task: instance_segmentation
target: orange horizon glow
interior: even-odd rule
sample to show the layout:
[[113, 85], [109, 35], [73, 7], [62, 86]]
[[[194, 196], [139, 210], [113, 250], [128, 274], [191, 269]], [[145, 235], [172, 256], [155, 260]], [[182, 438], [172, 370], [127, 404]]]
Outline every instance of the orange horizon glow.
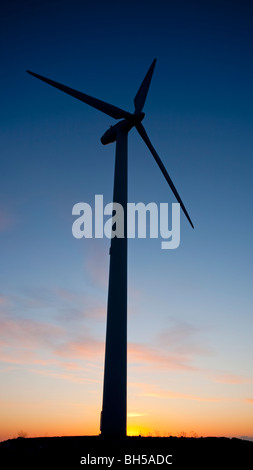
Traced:
[[[0, 359], [2, 363], [2, 398], [0, 403], [1, 417], [0, 440], [15, 438], [23, 433], [29, 437], [38, 437], [100, 435], [99, 425], [102, 397], [104, 343], [87, 335], [86, 342], [78, 340], [65, 342], [65, 331], [63, 327], [55, 327], [33, 320], [19, 320], [15, 322], [11, 315], [2, 313], [1, 320], [1, 328], [9, 342], [9, 348], [0, 347]], [[248, 377], [241, 374], [205, 370], [192, 363], [191, 356], [191, 344], [188, 345], [189, 353], [171, 353], [159, 347], [129, 342], [128, 349], [128, 418], [127, 435], [148, 436], [221, 436], [228, 437], [253, 436], [253, 400], [250, 395], [251, 381]], [[51, 334], [55, 343], [53, 353], [47, 354], [41, 349], [50, 339]], [[187, 326], [183, 326], [182, 335], [187, 334]], [[197, 352], [206, 353], [203, 345]], [[173, 333], [178, 336], [181, 332], [180, 328]], [[58, 347], [57, 340], [64, 345]]]
[[[252, 438], [252, 423], [250, 419], [240, 421], [238, 416], [233, 418], [230, 415], [230, 423], [222, 422], [217, 423], [219, 415], [217, 415], [215, 420], [211, 414], [203, 415], [202, 419], [196, 417], [195, 423], [188, 417], [179, 414], [179, 410], [173, 407], [173, 413], [171, 413], [171, 425], [166, 425], [164, 418], [153, 417], [152, 419], [147, 414], [129, 413], [127, 431], [127, 436], [158, 437], [167, 437], [171, 436], [182, 437], [237, 437]], [[99, 410], [91, 409], [86, 419], [83, 413], [79, 414], [82, 407], [80, 406], [71, 405], [67, 410], [61, 410], [59, 406], [53, 420], [49, 405], [47, 415], [34, 409], [25, 420], [23, 414], [16, 409], [16, 415], [7, 421], [7, 417], [1, 421], [0, 441], [21, 437], [43, 437], [76, 436], [95, 436], [100, 434], [99, 425]], [[72, 411], [73, 416], [70, 415]]]
[[[0, 346], [0, 355], [2, 379], [0, 409], [1, 417], [0, 440], [11, 439], [23, 434], [29, 437], [38, 437], [100, 435], [99, 428], [102, 394], [104, 354], [104, 332], [94, 334], [92, 330], [93, 324], [105, 323], [105, 312], [98, 308], [91, 310], [92, 315], [85, 317], [81, 336], [78, 329], [70, 331], [70, 314], [66, 314], [61, 323], [55, 319], [51, 322], [33, 317], [17, 317], [11, 309], [11, 299], [0, 295], [0, 325], [4, 340]], [[160, 332], [156, 341], [139, 343], [133, 340], [128, 342], [128, 435], [157, 436], [221, 436], [228, 437], [253, 436], [253, 399], [251, 394], [252, 380], [249, 375], [237, 372], [240, 368], [218, 370], [216, 357], [212, 364], [212, 355], [207, 345], [194, 336], [199, 332], [187, 323], [176, 323]], [[64, 302], [73, 294], [67, 290], [59, 289], [53, 293], [58, 300]], [[204, 356], [206, 363], [201, 363]]]

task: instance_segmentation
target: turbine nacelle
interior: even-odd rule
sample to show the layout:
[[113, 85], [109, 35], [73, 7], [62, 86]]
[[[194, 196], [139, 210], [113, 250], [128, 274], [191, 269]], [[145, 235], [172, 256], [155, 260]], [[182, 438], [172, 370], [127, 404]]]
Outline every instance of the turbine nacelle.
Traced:
[[121, 131], [125, 132], [129, 132], [132, 128], [139, 124], [143, 119], [145, 115], [144, 111], [139, 113], [135, 113], [131, 115], [130, 116], [130, 117], [125, 119], [110, 127], [103, 135], [100, 140], [103, 145], [107, 145], [107, 144], [115, 142], [117, 137], [117, 133]]

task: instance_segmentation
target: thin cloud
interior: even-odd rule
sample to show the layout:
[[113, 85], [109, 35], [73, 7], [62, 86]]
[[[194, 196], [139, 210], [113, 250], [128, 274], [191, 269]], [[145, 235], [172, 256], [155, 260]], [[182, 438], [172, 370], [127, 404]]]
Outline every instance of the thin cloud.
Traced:
[[38, 363], [39, 360], [37, 356], [34, 351], [25, 349], [23, 348], [16, 348], [4, 347], [2, 346], [0, 350], [0, 361], [4, 363], [19, 365], [24, 364], [34, 364]]
[[[87, 326], [86, 319], [105, 319], [106, 309], [94, 304], [90, 306], [88, 313], [84, 310], [80, 311], [77, 306], [72, 310], [68, 308], [61, 310], [61, 314], [56, 315], [52, 323], [39, 321], [33, 319], [17, 317], [9, 310], [5, 312], [4, 307], [11, 303], [6, 297], [2, 296], [0, 304], [3, 308], [0, 319], [0, 360], [5, 363], [14, 364], [34, 364], [44, 367], [56, 365], [70, 371], [79, 370], [79, 361], [93, 361], [98, 364], [103, 362], [105, 346], [104, 340], [93, 334]], [[128, 344], [128, 362], [130, 367], [139, 367], [151, 370], [169, 370], [183, 372], [203, 372], [203, 370], [196, 366], [193, 361], [198, 355], [209, 354], [209, 349], [196, 340], [196, 329], [186, 324], [180, 324], [161, 332], [154, 345], [141, 344], [132, 342]], [[65, 303], [71, 303], [78, 298], [73, 292], [65, 289], [54, 289], [49, 293], [51, 298], [60, 297], [63, 303], [67, 307]], [[229, 383], [245, 383], [245, 378], [239, 376], [228, 374], [219, 375], [213, 373], [217, 380]], [[69, 329], [69, 321], [74, 318], [83, 322], [81, 331], [74, 323]]]
[[15, 224], [15, 222], [12, 214], [2, 207], [0, 207], [0, 232], [4, 232], [11, 229]]
[[[77, 360], [102, 360], [104, 353], [104, 342], [92, 335], [86, 326], [85, 332], [81, 337], [79, 331], [73, 330], [54, 324], [23, 318], [17, 318], [11, 314], [6, 315], [2, 314], [0, 320], [0, 329], [1, 333], [0, 340], [0, 358], [3, 362], [16, 363], [31, 363], [43, 365], [47, 365], [49, 358], [55, 359], [58, 358], [72, 362], [72, 368]], [[192, 371], [199, 370], [190, 363], [191, 358], [184, 354], [172, 353], [165, 351], [146, 345], [130, 343], [128, 347], [129, 364], [133, 366], [145, 366], [151, 368], [158, 368], [170, 370]], [[92, 315], [102, 315], [102, 312], [95, 310]]]
[[89, 306], [77, 308], [70, 308], [62, 309], [60, 313], [57, 316], [57, 320], [64, 321], [68, 323], [71, 322], [78, 322], [86, 320], [99, 321], [105, 321], [106, 315], [106, 307], [95, 305], [90, 304]]
[[57, 319], [68, 321], [81, 321], [87, 319], [97, 320], [101, 320], [105, 318], [106, 314], [106, 303], [105, 305], [99, 300], [93, 296], [87, 295], [62, 288], [53, 290], [59, 301], [58, 304], [59, 305]]
[[99, 383], [101, 382], [97, 379], [93, 379], [82, 376], [80, 374], [76, 375], [76, 374], [60, 372], [56, 372], [49, 370], [44, 370], [30, 369], [29, 371], [36, 374], [40, 375], [54, 378], [80, 384], [90, 384]]
[[64, 301], [71, 302], [71, 303], [76, 302], [76, 293], [73, 292], [67, 289], [63, 288], [55, 288], [54, 291], [58, 297], [62, 298]]
[[132, 412], [128, 412], [127, 415], [128, 418], [132, 418], [139, 417], [147, 416], [149, 414], [147, 413]]
[[18, 318], [9, 313], [2, 313], [0, 317], [0, 361], [11, 364], [35, 364], [39, 366], [57, 365], [68, 369], [78, 369], [78, 365], [77, 360], [86, 360], [102, 357], [104, 350], [104, 343], [93, 337], [86, 327], [86, 334], [80, 337], [79, 331], [70, 332], [68, 328], [52, 323], [33, 320], [26, 318]]
[[0, 336], [2, 343], [8, 346], [28, 348], [34, 348], [42, 344], [47, 344], [50, 342], [62, 337], [64, 333], [64, 331], [62, 327], [49, 323], [45, 323], [29, 319], [11, 317], [2, 315], [0, 318], [0, 326], [1, 336]]
[[173, 325], [167, 328], [160, 332], [157, 338], [157, 343], [163, 348], [167, 350], [173, 351], [177, 353], [178, 355], [190, 357], [208, 355], [212, 354], [212, 349], [205, 343], [201, 337], [203, 333], [201, 329], [194, 326], [188, 323], [184, 322], [180, 322]]
[[166, 350], [162, 351], [150, 346], [138, 344], [130, 343], [128, 347], [128, 351], [129, 363], [133, 365], [144, 365], [157, 368], [164, 369], [172, 370], [189, 371], [196, 371], [200, 369], [190, 364], [190, 358], [185, 354], [183, 357], [181, 354], [173, 353], [168, 353]]
[[252, 383], [253, 382], [252, 378], [250, 378], [240, 374], [222, 373], [220, 373], [213, 376], [212, 375], [212, 380], [219, 383], [235, 385], [250, 383]]
[[2, 295], [0, 295], [0, 307], [2, 304], [2, 306], [6, 304], [7, 300], [7, 297]]
[[226, 401], [226, 399], [213, 398], [207, 397], [202, 397], [194, 395], [177, 393], [177, 392], [168, 391], [166, 392], [160, 392], [146, 393], [140, 394], [140, 396], [151, 397], [164, 399], [174, 399], [189, 400], [198, 401], [211, 402], [215, 402]]
[[230, 398], [223, 398], [206, 396], [202, 396], [190, 394], [186, 394], [177, 392], [170, 390], [165, 390], [145, 384], [135, 384], [134, 386], [138, 389], [142, 390], [138, 393], [136, 393], [137, 396], [150, 398], [167, 399], [172, 400], [174, 399], [195, 401], [204, 402], [220, 402], [235, 401]]
[[97, 287], [102, 288], [107, 288], [108, 284], [109, 267], [109, 263], [108, 246], [102, 240], [102, 244], [97, 240], [89, 240], [89, 252], [87, 257], [86, 255], [85, 267], [90, 279]]
[[104, 343], [90, 336], [86, 336], [77, 340], [66, 342], [59, 345], [53, 351], [55, 355], [65, 358], [77, 359], [81, 359], [83, 360], [96, 358], [101, 356], [104, 351]]

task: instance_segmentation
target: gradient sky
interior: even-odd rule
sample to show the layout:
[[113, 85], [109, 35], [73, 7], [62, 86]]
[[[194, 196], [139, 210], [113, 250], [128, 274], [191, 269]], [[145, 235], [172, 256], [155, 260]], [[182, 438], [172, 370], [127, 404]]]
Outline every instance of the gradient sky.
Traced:
[[[181, 244], [177, 250], [160, 250], [160, 240], [129, 240], [128, 395], [128, 433], [169, 435], [186, 434], [253, 437], [252, 249], [253, 231], [252, 205], [253, 197], [252, 175], [253, 73], [253, 4], [248, 0], [191, 2], [178, 0], [89, 2], [76, 0], [10, 1], [1, 8], [0, 26], [1, 56], [0, 169], [0, 363], [1, 376], [0, 399], [0, 440], [15, 437], [22, 430], [30, 436], [98, 434], [101, 409], [107, 293], [109, 240], [76, 240], [72, 235], [72, 206], [79, 201], [93, 203], [95, 194], [103, 194], [106, 203], [112, 199], [115, 145], [101, 146], [100, 138], [114, 120], [26, 74], [29, 69], [133, 112], [133, 98], [152, 60], [158, 58], [145, 108], [144, 124], [151, 140], [172, 178], [195, 225], [194, 231], [181, 213]], [[133, 129], [129, 135], [129, 202], [176, 202], [151, 155]]]

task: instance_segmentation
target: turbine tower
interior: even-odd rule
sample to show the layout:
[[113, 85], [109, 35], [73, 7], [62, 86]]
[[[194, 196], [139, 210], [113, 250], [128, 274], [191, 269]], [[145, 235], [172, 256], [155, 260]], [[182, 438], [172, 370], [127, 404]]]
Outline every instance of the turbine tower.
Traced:
[[143, 109], [152, 77], [156, 61], [156, 58], [151, 65], [134, 99], [135, 111], [131, 113], [117, 107], [35, 73], [27, 71], [31, 75], [97, 109], [115, 119], [121, 119], [118, 123], [108, 129], [100, 140], [105, 145], [116, 141], [116, 151], [114, 180], [113, 203], [120, 203], [124, 210], [124, 238], [115, 237], [111, 239], [108, 295], [106, 341], [104, 371], [103, 401], [100, 427], [102, 436], [126, 436], [127, 417], [127, 141], [129, 132], [134, 126], [146, 144], [158, 165], [190, 224], [194, 228], [192, 222], [180, 197], [168, 173], [153, 146], [141, 122], [144, 117]]

